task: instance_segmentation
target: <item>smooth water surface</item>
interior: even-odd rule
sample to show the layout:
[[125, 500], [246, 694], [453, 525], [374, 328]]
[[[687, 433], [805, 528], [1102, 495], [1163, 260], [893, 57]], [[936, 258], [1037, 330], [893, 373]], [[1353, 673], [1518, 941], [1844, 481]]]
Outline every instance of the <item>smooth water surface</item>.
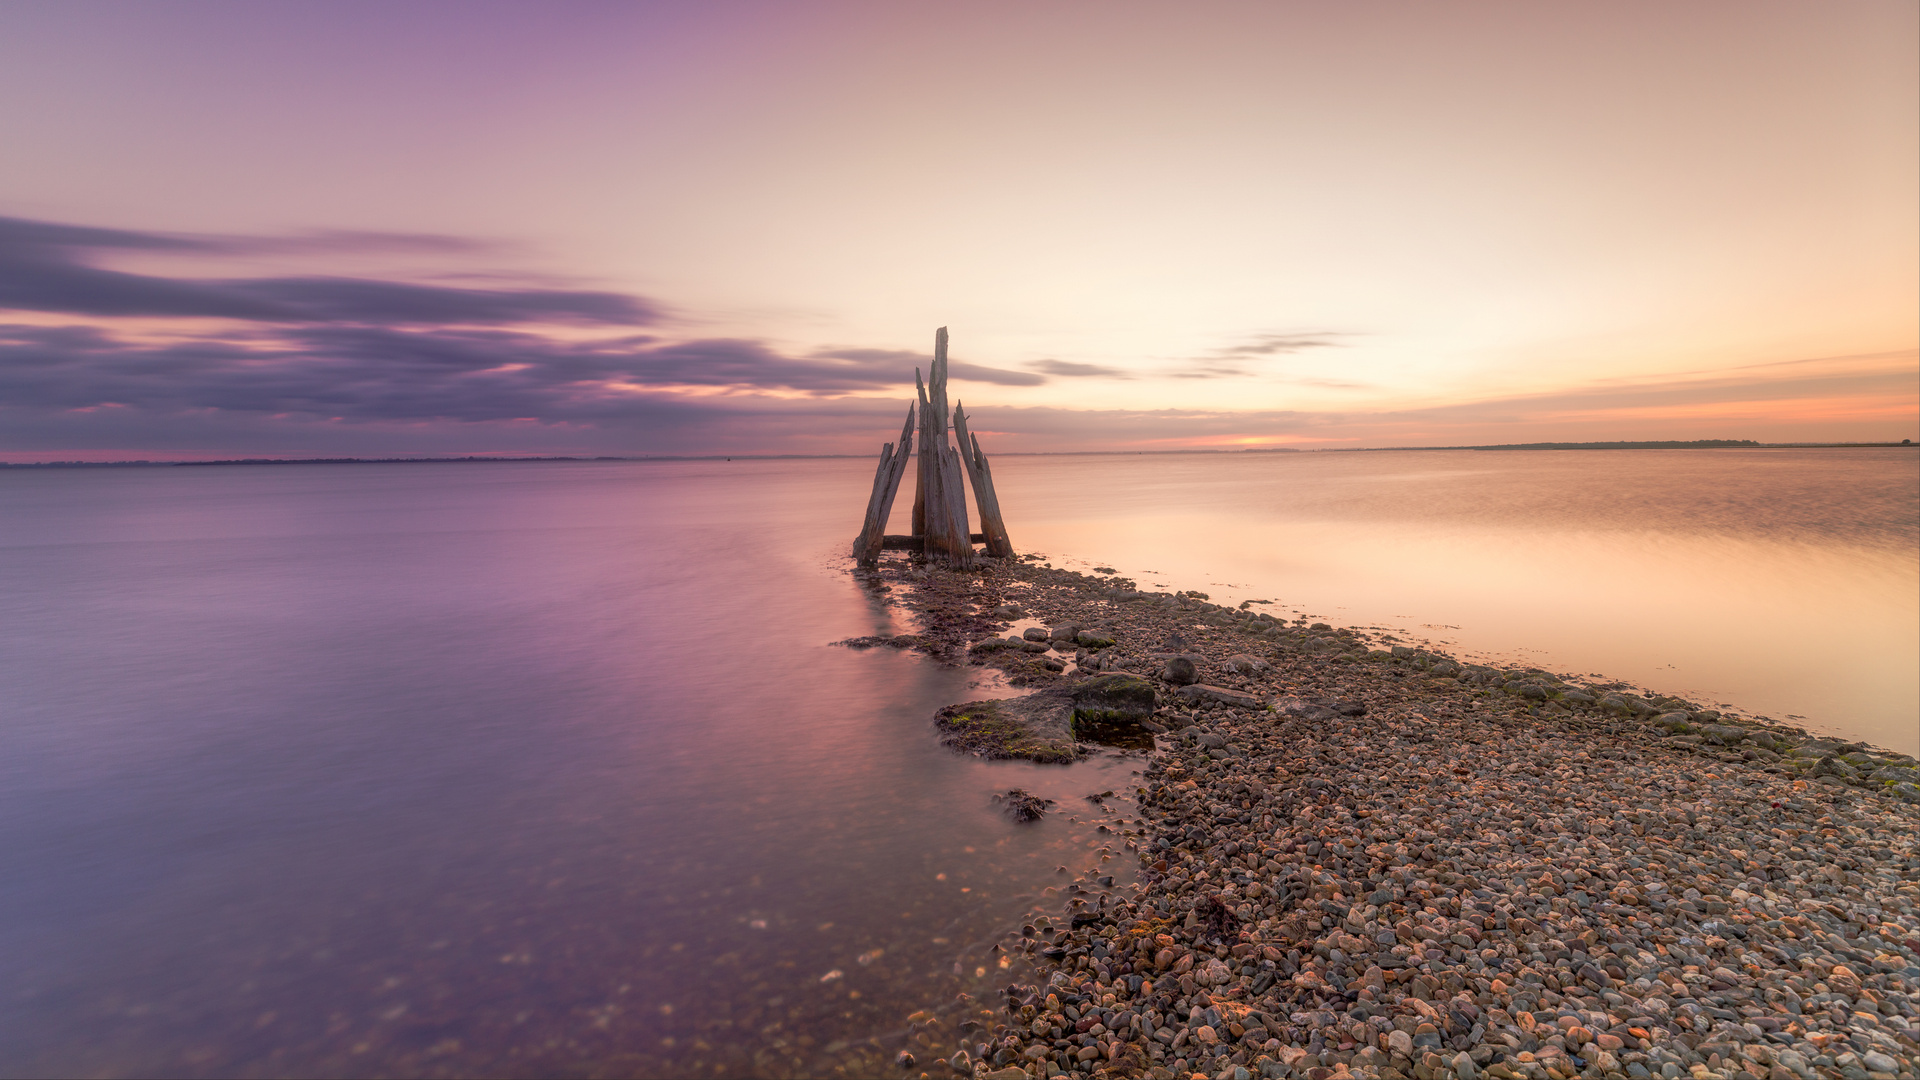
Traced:
[[[884, 1071], [911, 1011], [996, 985], [996, 939], [1037, 908], [1059, 909], [1060, 868], [1127, 867], [1117, 837], [1095, 834], [1086, 792], [1126, 788], [1139, 759], [1113, 755], [1064, 769], [960, 759], [934, 744], [930, 714], [986, 689], [912, 654], [830, 648], [834, 639], [905, 628], [846, 573], [845, 554], [872, 476], [870, 461], [822, 460], [261, 467], [0, 471], [0, 1073], [16, 1075], [810, 1074]], [[1195, 588], [1352, 624], [1383, 626], [1567, 672], [1597, 672], [1915, 751], [1920, 465], [1902, 450], [1007, 456], [994, 465], [1015, 544], [1071, 566], [1112, 565], [1150, 587]], [[1063, 811], [1034, 826], [1011, 825], [988, 799], [1014, 785], [1060, 800]]]
[[[1111, 757], [1063, 769], [962, 759], [934, 743], [933, 711], [969, 695], [968, 674], [910, 654], [829, 647], [843, 637], [907, 629], [855, 585], [841, 558], [871, 467], [856, 461], [324, 466], [0, 472], [0, 953], [0, 1069], [11, 1075], [822, 1074], [846, 1064], [869, 1073], [901, 1046], [909, 1012], [997, 985], [993, 938], [1037, 905], [1062, 906], [1036, 891], [1100, 861], [1083, 794], [1127, 785], [1140, 759]], [[1016, 827], [989, 800], [1014, 785], [1057, 799], [1071, 812]]]
[[1616, 679], [1920, 755], [1920, 456], [1911, 448], [1542, 451], [1440, 451], [1008, 457], [994, 465], [1015, 545], [1059, 555], [1076, 568], [1102, 561], [1152, 587], [1207, 590], [1217, 603], [1272, 598], [1274, 613], [1304, 613], [1346, 625], [1387, 626], [1468, 656]]

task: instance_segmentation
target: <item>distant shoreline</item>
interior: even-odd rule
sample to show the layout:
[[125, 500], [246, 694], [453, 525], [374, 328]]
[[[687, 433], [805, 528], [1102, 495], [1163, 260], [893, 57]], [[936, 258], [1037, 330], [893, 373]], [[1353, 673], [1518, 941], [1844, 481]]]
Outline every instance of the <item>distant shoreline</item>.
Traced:
[[[818, 460], [869, 458], [871, 454], [709, 454], [705, 455], [629, 455], [571, 456], [567, 455], [412, 457], [241, 458], [175, 461], [134, 460], [106, 461], [0, 462], [0, 469], [148, 468], [277, 465], [416, 464], [691, 461], [772, 460]], [[1518, 450], [1765, 449], [1858, 449], [1875, 448], [1914, 449], [1913, 442], [1807, 443], [1763, 443], [1750, 440], [1693, 440], [1683, 441], [1554, 442], [1445, 446], [1296, 448], [1292, 447], [1256, 447], [1229, 449], [1122, 450], [1002, 452], [997, 457], [1153, 455], [1219, 455], [1251, 453], [1379, 453], [1448, 450], [1489, 451]]]

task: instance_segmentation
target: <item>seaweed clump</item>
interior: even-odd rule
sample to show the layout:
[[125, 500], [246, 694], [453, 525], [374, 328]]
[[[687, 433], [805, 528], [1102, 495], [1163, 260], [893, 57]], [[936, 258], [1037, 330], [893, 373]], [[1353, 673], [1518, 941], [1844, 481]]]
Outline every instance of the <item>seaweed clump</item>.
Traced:
[[1233, 911], [1214, 893], [1201, 898], [1192, 909], [1202, 925], [1202, 930], [1211, 937], [1222, 940], [1233, 940], [1238, 934], [1239, 920]]
[[1054, 805], [1054, 801], [1036, 796], [1021, 789], [1011, 789], [1003, 795], [994, 795], [994, 802], [1001, 803], [1006, 813], [1017, 822], [1030, 822], [1039, 820], [1044, 814], [1048, 806]]

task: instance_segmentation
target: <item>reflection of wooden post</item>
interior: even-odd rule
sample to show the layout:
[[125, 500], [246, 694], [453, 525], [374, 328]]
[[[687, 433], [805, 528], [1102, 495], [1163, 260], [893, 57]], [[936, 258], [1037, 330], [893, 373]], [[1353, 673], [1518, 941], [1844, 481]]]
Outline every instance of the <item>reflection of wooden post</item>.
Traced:
[[899, 442], [885, 445], [877, 468], [875, 480], [862, 530], [854, 545], [853, 554], [861, 566], [870, 567], [876, 565], [885, 537], [885, 528], [911, 453], [910, 439], [914, 430], [916, 407], [910, 403]]
[[988, 463], [976, 437], [969, 433], [962, 403], [956, 403], [953, 413], [953, 429], [958, 441], [958, 449], [973, 489], [981, 523], [981, 531], [988, 555], [998, 558], [1013, 558], [1014, 554], [999, 507]]

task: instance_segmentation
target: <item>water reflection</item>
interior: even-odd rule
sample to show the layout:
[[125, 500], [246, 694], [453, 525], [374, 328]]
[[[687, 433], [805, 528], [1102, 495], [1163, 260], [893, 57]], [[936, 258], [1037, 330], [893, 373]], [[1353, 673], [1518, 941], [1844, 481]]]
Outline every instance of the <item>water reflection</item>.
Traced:
[[[895, 630], [894, 613], [847, 575], [843, 556], [871, 463], [816, 461], [0, 473], [0, 688], [0, 1060], [9, 1074], [187, 1075], [540, 1073], [873, 1075], [916, 1035], [906, 1016], [927, 1005], [954, 1013], [1012, 977], [1000, 935], [1066, 902], [1065, 882], [1099, 868], [1128, 884], [1127, 801], [1086, 802], [1089, 792], [1128, 792], [1139, 758], [1114, 753], [1067, 768], [958, 759], [935, 743], [928, 720], [939, 706], [990, 692], [915, 655], [830, 649], [826, 641]], [[1362, 623], [1443, 626], [1463, 650], [1540, 649], [1542, 663], [1629, 677], [1914, 748], [1919, 473], [1911, 458], [1780, 453], [1662, 457], [1649, 454], [1004, 458], [995, 468], [1021, 546], [1106, 561], [1146, 583], [1198, 588]], [[1012, 786], [1058, 801], [1058, 814], [1017, 827], [989, 799]]]
[[[837, 562], [845, 538], [810, 518], [848, 479], [812, 463], [785, 463], [746, 477], [612, 467], [86, 475], [78, 487], [10, 490], [5, 589], [31, 601], [0, 652], [11, 699], [0, 754], [0, 929], [6, 953], [0, 1055], [18, 1073], [174, 1074], [395, 1073], [869, 1074], [906, 1041], [906, 1014], [999, 984], [998, 935], [1062, 896], [1043, 891], [1102, 862], [1084, 793], [1127, 788], [1137, 760], [1111, 756], [1067, 769], [972, 761], [937, 747], [928, 722], [938, 706], [986, 689], [911, 654], [830, 649], [827, 641], [893, 627]], [[1014, 785], [1083, 809], [1019, 827], [995, 811], [989, 796]], [[765, 540], [742, 528], [724, 485], [771, 526]]]
[[1099, 559], [1150, 586], [1207, 589], [1216, 601], [1277, 600], [1268, 610], [1392, 628], [1478, 658], [1604, 675], [1920, 755], [1920, 459], [1908, 449], [1869, 450], [1501, 451], [1007, 458], [1004, 503], [1009, 520], [1023, 522], [1020, 542], [1082, 569]]

